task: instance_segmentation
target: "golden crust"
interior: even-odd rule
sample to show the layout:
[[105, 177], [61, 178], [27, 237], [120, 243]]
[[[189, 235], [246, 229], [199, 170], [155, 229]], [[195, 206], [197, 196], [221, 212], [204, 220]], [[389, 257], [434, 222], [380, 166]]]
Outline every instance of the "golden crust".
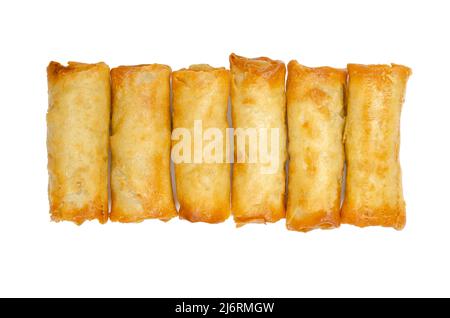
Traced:
[[246, 58], [232, 53], [229, 58], [230, 62], [230, 66], [234, 69], [234, 74], [241, 74], [234, 80], [238, 80], [242, 81], [242, 85], [251, 85], [262, 81], [264, 84], [268, 84], [276, 89], [280, 82], [285, 82], [286, 65], [281, 61], [271, 59], [266, 57], [250, 58]]
[[380, 81], [388, 77], [393, 75], [397, 75], [403, 79], [407, 79], [413, 73], [409, 67], [393, 63], [392, 65], [382, 64], [365, 65], [363, 64], [348, 64], [347, 67], [349, 75], [354, 76], [358, 76], [371, 77], [375, 81]]
[[168, 220], [176, 215], [172, 192], [170, 172], [170, 137], [171, 131], [169, 102], [170, 94], [170, 67], [158, 64], [149, 65], [123, 66], [112, 69], [111, 74], [113, 98], [111, 148], [112, 157], [111, 174], [111, 184], [112, 204], [110, 217], [112, 221], [127, 222], [138, 222], [151, 218], [158, 218], [164, 221]]
[[340, 223], [340, 202], [341, 184], [344, 162], [344, 147], [342, 141], [344, 122], [344, 96], [346, 80], [346, 71], [329, 67], [309, 68], [301, 65], [292, 60], [288, 65], [287, 96], [287, 109], [289, 140], [289, 176], [286, 224], [288, 229], [306, 232], [318, 228], [328, 229], [338, 227]]
[[[275, 173], [269, 174], [262, 174], [261, 169], [264, 164], [258, 163], [235, 163], [233, 167], [232, 194], [232, 208], [234, 219], [238, 226], [251, 222], [259, 223], [274, 222], [285, 217], [285, 171], [284, 167], [287, 155], [286, 150], [286, 129], [285, 66], [282, 62], [264, 58], [248, 59], [231, 53], [230, 57], [231, 73], [231, 85], [232, 119], [234, 128], [279, 128], [279, 158]], [[235, 158], [237, 155], [237, 149], [235, 145]]]
[[362, 227], [375, 225], [393, 227], [400, 230], [404, 227], [406, 220], [405, 205], [402, 189], [401, 170], [399, 160], [400, 126], [400, 118], [407, 80], [411, 73], [409, 68], [399, 65], [368, 65], [348, 64], [349, 75], [347, 121], [344, 135], [347, 165], [346, 192], [341, 214], [342, 222]]
[[[227, 115], [230, 75], [229, 71], [223, 68], [214, 68], [208, 65], [193, 65], [187, 69], [178, 70], [172, 74], [173, 98], [173, 128], [187, 128], [193, 137], [194, 120], [201, 120], [203, 131], [208, 128], [219, 128], [223, 137], [223, 163], [175, 163], [177, 197], [180, 204], [179, 217], [194, 222], [218, 223], [225, 221], [230, 216], [230, 165], [226, 160], [226, 152], [228, 148], [225, 144], [226, 128], [228, 128]], [[174, 140], [173, 144], [178, 143]]]
[[99, 219], [100, 223], [105, 223], [108, 218], [108, 196], [107, 192], [108, 146], [110, 110], [110, 89], [109, 68], [105, 63], [89, 64], [70, 62], [67, 67], [55, 62], [51, 62], [47, 68], [48, 80], [49, 106], [47, 114], [47, 136], [50, 212], [53, 221], [70, 221], [80, 224], [87, 220]]

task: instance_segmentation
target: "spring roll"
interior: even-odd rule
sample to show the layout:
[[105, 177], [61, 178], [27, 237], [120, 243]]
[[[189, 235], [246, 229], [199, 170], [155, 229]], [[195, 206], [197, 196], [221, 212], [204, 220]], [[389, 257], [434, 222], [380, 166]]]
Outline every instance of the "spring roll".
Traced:
[[113, 98], [112, 119], [111, 153], [112, 157], [111, 174], [111, 182], [112, 204], [110, 217], [112, 221], [127, 222], [139, 222], [149, 218], [156, 218], [166, 221], [175, 216], [176, 212], [172, 192], [170, 170], [170, 137], [171, 133], [170, 110], [170, 78], [171, 68], [165, 65], [154, 64], [150, 65], [123, 66], [112, 69], [111, 73]]
[[348, 104], [346, 126], [344, 135], [345, 143], [347, 170], [345, 197], [341, 214], [342, 222], [362, 227], [375, 225], [390, 227], [400, 230], [404, 227], [406, 219], [405, 212], [405, 203], [403, 198], [401, 174], [399, 159], [400, 127], [400, 118], [407, 80], [411, 73], [409, 68], [399, 65], [363, 65], [349, 64], [348, 69], [349, 76], [348, 93]]
[[47, 68], [48, 82], [49, 106], [47, 114], [47, 137], [50, 211], [52, 220], [57, 221], [70, 221], [80, 224], [87, 220], [98, 219], [100, 223], [106, 223], [108, 215], [108, 146], [110, 115], [110, 85], [109, 68], [105, 63], [89, 64], [70, 62], [65, 66], [52, 61]]
[[232, 189], [232, 208], [234, 219], [238, 226], [251, 222], [259, 223], [274, 222], [285, 217], [285, 163], [287, 155], [286, 150], [286, 128], [285, 67], [284, 63], [263, 57], [250, 59], [231, 54], [230, 58], [231, 70], [231, 87], [232, 119], [235, 137], [235, 160], [233, 168]]
[[[190, 157], [183, 161], [174, 159], [177, 195], [180, 206], [179, 214], [181, 218], [194, 222], [220, 223], [227, 219], [230, 213], [230, 164], [227, 160], [228, 143], [227, 132], [227, 116], [229, 89], [229, 71], [223, 68], [214, 68], [208, 65], [194, 65], [188, 68], [174, 72], [172, 76], [173, 94], [173, 120], [174, 138], [177, 131], [186, 130], [192, 138], [189, 144], [192, 150]], [[176, 150], [182, 140], [173, 140], [173, 156], [177, 154]], [[197, 141], [200, 135], [200, 142]]]
[[344, 162], [343, 130], [344, 126], [344, 95], [346, 80], [346, 71], [329, 67], [309, 68], [301, 65], [295, 61], [291, 61], [288, 66], [287, 95], [287, 109], [289, 145], [289, 169], [288, 194], [286, 224], [288, 229], [306, 232], [318, 228], [334, 228], [340, 225], [340, 205], [341, 185]]

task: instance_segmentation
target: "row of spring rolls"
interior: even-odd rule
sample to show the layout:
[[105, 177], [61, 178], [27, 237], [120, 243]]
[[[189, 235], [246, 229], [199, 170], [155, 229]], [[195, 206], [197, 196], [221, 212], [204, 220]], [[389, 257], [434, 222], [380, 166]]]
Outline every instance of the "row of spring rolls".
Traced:
[[[305, 231], [319, 228], [334, 228], [346, 223], [362, 226], [380, 225], [402, 229], [405, 223], [405, 204], [403, 199], [399, 158], [400, 115], [410, 69], [400, 65], [365, 65], [349, 64], [346, 70], [328, 67], [308, 68], [292, 60], [288, 65], [288, 80], [285, 88], [285, 63], [265, 58], [250, 59], [231, 54], [230, 71], [205, 65], [195, 65], [172, 73], [169, 66], [157, 64], [119, 67], [111, 69], [104, 63], [93, 64], [69, 63], [67, 67], [52, 61], [48, 67], [49, 107], [47, 115], [48, 134], [47, 138], [50, 212], [54, 221], [68, 220], [80, 224], [87, 220], [137, 222], [150, 218], [168, 220], [177, 215], [173, 197], [170, 170], [171, 147], [177, 147], [171, 129], [185, 128], [192, 132], [196, 121], [201, 120], [203, 128], [218, 128], [226, 137], [228, 125], [227, 115], [228, 99], [231, 94], [233, 128], [277, 128], [276, 167], [271, 173], [262, 173], [263, 163], [235, 162], [230, 180], [231, 165], [227, 160], [230, 138], [223, 138], [223, 162], [182, 162], [174, 164], [177, 196], [180, 205], [179, 216], [193, 222], [219, 223], [227, 219], [232, 211], [236, 224], [275, 222], [286, 217], [287, 229]], [[108, 154], [111, 150], [111, 208], [108, 207]], [[344, 201], [341, 208], [341, 189], [345, 161], [347, 166]], [[249, 157], [249, 146], [238, 150], [235, 144], [235, 156]], [[289, 154], [287, 201], [285, 163]], [[170, 83], [172, 83], [173, 109], [171, 126]], [[244, 129], [234, 134], [235, 141], [243, 136]]]

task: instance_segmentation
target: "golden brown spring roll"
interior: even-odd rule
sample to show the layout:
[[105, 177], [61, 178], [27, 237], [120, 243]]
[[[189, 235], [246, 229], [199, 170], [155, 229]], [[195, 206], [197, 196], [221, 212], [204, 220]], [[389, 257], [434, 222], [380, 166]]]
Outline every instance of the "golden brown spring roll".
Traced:
[[[275, 61], [265, 57], [250, 59], [231, 54], [230, 58], [231, 70], [231, 85], [232, 119], [235, 130], [235, 161], [233, 169], [232, 190], [232, 209], [235, 220], [238, 226], [250, 222], [264, 223], [277, 221], [285, 216], [285, 206], [284, 202], [285, 192], [286, 131], [285, 64], [279, 61]], [[260, 142], [264, 140], [266, 136], [267, 147], [262, 147]], [[252, 135], [255, 128], [258, 134], [256, 138]]]
[[47, 116], [47, 137], [50, 211], [53, 221], [72, 221], [80, 225], [87, 220], [97, 219], [104, 224], [108, 218], [108, 146], [110, 115], [110, 85], [109, 68], [105, 63], [88, 64], [69, 62], [67, 67], [55, 62], [51, 62], [47, 68], [48, 82], [49, 106]]
[[349, 64], [348, 104], [345, 134], [345, 146], [347, 167], [346, 188], [344, 201], [341, 215], [343, 223], [348, 223], [362, 227], [375, 225], [393, 227], [401, 230], [405, 224], [405, 206], [402, 190], [401, 170], [399, 162], [400, 118], [407, 80], [411, 73], [409, 68], [399, 65], [363, 65]]
[[[177, 163], [174, 157], [177, 195], [180, 206], [179, 214], [181, 218], [194, 222], [198, 221], [212, 223], [222, 222], [228, 218], [230, 213], [230, 164], [227, 160], [228, 141], [226, 137], [228, 125], [227, 120], [227, 114], [229, 90], [229, 71], [223, 68], [214, 68], [208, 65], [193, 65], [188, 69], [184, 69], [174, 72], [172, 76], [173, 94], [173, 130], [185, 129], [190, 131], [192, 151], [188, 162]], [[193, 149], [195, 136], [194, 125], [197, 132], [201, 129], [205, 139], [200, 143], [196, 142], [197, 149]], [[180, 141], [173, 140], [173, 144], [176, 148]], [[206, 151], [207, 147], [212, 151]]]
[[112, 69], [111, 73], [113, 97], [112, 120], [111, 152], [112, 156], [111, 177], [112, 209], [110, 217], [112, 221], [127, 222], [139, 222], [149, 218], [158, 218], [165, 221], [176, 216], [171, 184], [170, 167], [170, 137], [171, 133], [170, 110], [170, 78], [171, 68], [165, 65], [153, 64], [152, 65], [124, 66]]
[[289, 171], [287, 213], [286, 220], [287, 228], [291, 230], [306, 231], [318, 228], [334, 228], [340, 225], [340, 204], [341, 184], [344, 162], [344, 148], [342, 139], [344, 126], [344, 96], [346, 80], [346, 71], [329, 67], [309, 68], [301, 65], [292, 60], [288, 65], [287, 98], [289, 149]]

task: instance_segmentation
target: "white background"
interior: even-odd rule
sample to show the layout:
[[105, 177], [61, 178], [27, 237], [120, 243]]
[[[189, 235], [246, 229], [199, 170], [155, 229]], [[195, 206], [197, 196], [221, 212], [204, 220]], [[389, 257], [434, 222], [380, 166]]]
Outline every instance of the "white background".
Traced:
[[[310, 296], [450, 296], [450, 100], [449, 9], [444, 1], [426, 1], [424, 5], [413, 1], [273, 1], [122, 1], [2, 1], [0, 5], [0, 139], [0, 296], [239, 296], [243, 297]], [[288, 62], [291, 58], [310, 66], [327, 65], [345, 67], [347, 62], [370, 63], [400, 63], [412, 67], [413, 73], [408, 86], [402, 119], [401, 159], [408, 220], [404, 231], [379, 228], [361, 229], [346, 225], [337, 230], [312, 232], [305, 234], [285, 230], [284, 222], [268, 225], [251, 225], [236, 230], [231, 220], [221, 225], [193, 224], [175, 219], [168, 223], [149, 221], [140, 224], [86, 223], [81, 227], [68, 223], [51, 223], [48, 212], [47, 183], [46, 123], [47, 97], [46, 68], [49, 60], [95, 62], [103, 60], [112, 67], [122, 64], [167, 63], [175, 70], [193, 63], [209, 63], [215, 66], [228, 66], [228, 55], [232, 52], [246, 56], [267, 56]]]

